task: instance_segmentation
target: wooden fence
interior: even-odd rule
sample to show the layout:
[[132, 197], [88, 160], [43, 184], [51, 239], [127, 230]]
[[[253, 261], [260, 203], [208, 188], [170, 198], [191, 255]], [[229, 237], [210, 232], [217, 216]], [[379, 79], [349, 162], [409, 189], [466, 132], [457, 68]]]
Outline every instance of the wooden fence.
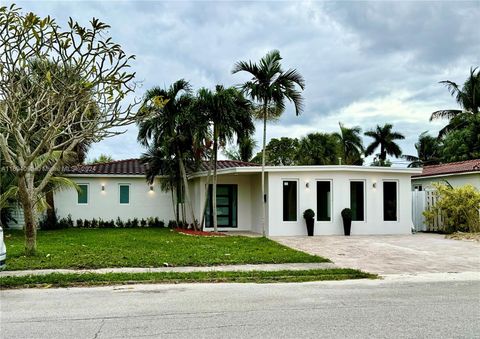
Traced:
[[438, 215], [433, 222], [427, 223], [423, 214], [424, 211], [435, 208], [438, 197], [436, 190], [428, 190], [420, 191], [416, 190], [412, 192], [412, 220], [416, 231], [439, 231], [443, 230], [443, 222], [441, 217], [441, 213], [436, 214]]

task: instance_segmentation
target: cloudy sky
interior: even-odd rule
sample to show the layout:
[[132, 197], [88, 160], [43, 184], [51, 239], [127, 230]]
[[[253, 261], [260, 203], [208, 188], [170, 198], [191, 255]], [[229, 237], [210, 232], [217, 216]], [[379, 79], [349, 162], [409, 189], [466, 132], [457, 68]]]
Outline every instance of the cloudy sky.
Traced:
[[[156, 85], [166, 86], [181, 78], [185, 78], [197, 89], [204, 86], [211, 87], [217, 84], [236, 85], [245, 80], [246, 76], [230, 74], [233, 64], [239, 60], [257, 60], [272, 49], [279, 49], [283, 58], [284, 68], [296, 68], [306, 79], [305, 112], [297, 118], [290, 105], [280, 120], [268, 126], [267, 139], [281, 136], [300, 137], [311, 132], [331, 132], [337, 130], [339, 121], [349, 126], [359, 125], [365, 131], [379, 124], [390, 123], [407, 137], [401, 144], [404, 153], [415, 154], [414, 144], [419, 134], [427, 129], [434, 135], [444, 122], [429, 123], [430, 112], [443, 108], [457, 108], [456, 103], [439, 81], [448, 79], [460, 83], [466, 79], [470, 67], [480, 65], [480, 35], [478, 29], [480, 2], [432, 2], [346, 2], [231, 1], [179, 1], [175, 2], [155, 1], [42, 1], [16, 2], [26, 11], [32, 11], [41, 16], [51, 15], [64, 27], [69, 16], [85, 25], [93, 16], [111, 25], [110, 34], [115, 41], [121, 44], [126, 52], [138, 56], [133, 66], [141, 85], [136, 94], [140, 98], [146, 89]], [[125, 134], [95, 144], [88, 156], [94, 157], [102, 153], [110, 154], [116, 159], [138, 157], [143, 150], [136, 142], [136, 128], [131, 126]], [[259, 125], [255, 136], [260, 145], [261, 130]]]

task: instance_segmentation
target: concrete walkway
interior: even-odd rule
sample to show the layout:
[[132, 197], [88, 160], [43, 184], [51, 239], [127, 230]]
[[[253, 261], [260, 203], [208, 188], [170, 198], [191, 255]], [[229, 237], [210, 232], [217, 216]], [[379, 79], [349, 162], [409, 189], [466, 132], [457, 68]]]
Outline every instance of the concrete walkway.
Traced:
[[445, 235], [421, 233], [413, 235], [361, 236], [330, 236], [298, 237], [271, 237], [275, 241], [298, 250], [328, 258], [339, 267], [347, 267], [359, 269], [378, 274], [407, 274], [432, 273], [478, 272], [480, 276], [480, 242], [445, 239]]
[[189, 266], [181, 267], [169, 267], [147, 268], [130, 268], [126, 267], [122, 268], [83, 269], [79, 270], [71, 269], [48, 269], [34, 270], [12, 271], [4, 271], [0, 272], [0, 277], [11, 276], [42, 275], [54, 273], [60, 273], [64, 274], [73, 273], [141, 273], [164, 272], [201, 272], [224, 271], [267, 271], [290, 270], [326, 269], [338, 267], [331, 263], [292, 263], [290, 264], [259, 264], [214, 266], [200, 267]]

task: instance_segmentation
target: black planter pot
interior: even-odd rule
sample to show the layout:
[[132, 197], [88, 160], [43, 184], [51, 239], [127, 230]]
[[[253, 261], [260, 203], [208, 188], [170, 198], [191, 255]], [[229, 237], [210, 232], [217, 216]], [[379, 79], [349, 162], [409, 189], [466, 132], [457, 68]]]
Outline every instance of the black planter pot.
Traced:
[[350, 236], [351, 228], [351, 220], [343, 220], [344, 232], [345, 236]]
[[305, 219], [306, 223], [307, 231], [308, 236], [313, 236], [314, 234], [314, 218], [308, 218], [310, 219]]

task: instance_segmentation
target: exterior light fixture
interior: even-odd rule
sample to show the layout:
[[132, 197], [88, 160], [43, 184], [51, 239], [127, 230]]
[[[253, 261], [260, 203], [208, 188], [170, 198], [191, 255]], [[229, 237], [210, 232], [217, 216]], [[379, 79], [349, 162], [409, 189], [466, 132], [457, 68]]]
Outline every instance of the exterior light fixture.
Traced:
[[373, 189], [376, 189], [376, 186], [377, 182], [375, 181], [374, 180], [372, 185]]
[[101, 187], [102, 192], [105, 191], [105, 184], [102, 184]]
[[307, 179], [306, 183], [306, 187], [308, 190], [309, 186], [309, 182]]
[[153, 192], [154, 190], [153, 185], [150, 185], [150, 191]]

